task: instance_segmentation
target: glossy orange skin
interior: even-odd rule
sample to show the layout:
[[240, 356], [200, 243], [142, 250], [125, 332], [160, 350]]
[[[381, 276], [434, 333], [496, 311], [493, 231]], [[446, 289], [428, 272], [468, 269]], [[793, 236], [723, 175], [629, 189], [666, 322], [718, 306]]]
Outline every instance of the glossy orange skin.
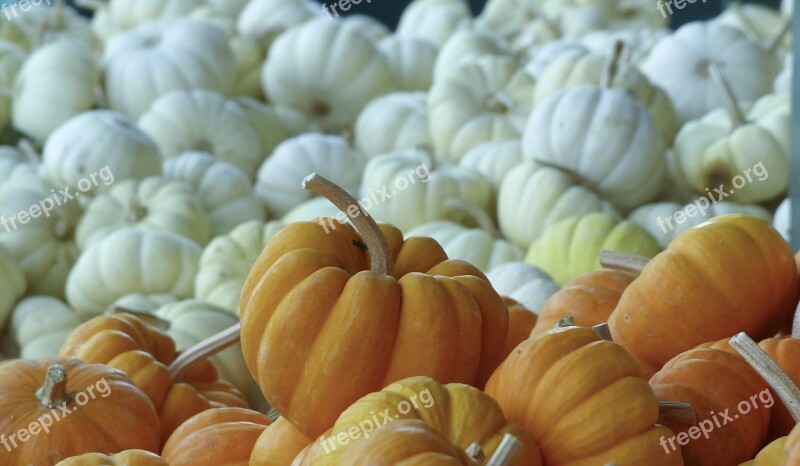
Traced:
[[576, 325], [589, 328], [606, 322], [608, 318], [617, 305], [622, 294], [635, 277], [627, 273], [614, 270], [599, 270], [583, 274], [570, 281], [547, 300], [540, 312], [538, 320], [532, 331], [531, 336], [542, 334], [555, 327], [561, 319], [571, 317]]
[[240, 408], [215, 408], [203, 412], [191, 418], [184, 423], [170, 436], [163, 449], [162, 456], [171, 466], [217, 466], [223, 464], [230, 466], [247, 466], [253, 447], [265, 428], [270, 424], [269, 418], [259, 412]]
[[[754, 457], [764, 443], [769, 425], [770, 409], [756, 397], [757, 410], [751, 404], [748, 413], [739, 415], [739, 402], [749, 402], [751, 397], [767, 390], [766, 382], [742, 359], [726, 351], [710, 348], [699, 348], [682, 353], [668, 362], [663, 369], [654, 375], [650, 383], [659, 399], [690, 403], [694, 409], [698, 426], [705, 421], [713, 423], [708, 438], [695, 432], [700, 437], [688, 440], [688, 444], [681, 448], [686, 465], [714, 466], [722, 464], [738, 464]], [[667, 424], [676, 434], [688, 431], [691, 426], [672, 424]], [[740, 416], [732, 421], [718, 413], [726, 413], [731, 417]]]
[[[102, 365], [88, 364], [73, 358], [53, 358], [42, 360], [10, 360], [0, 364], [0, 431], [7, 436], [15, 435], [23, 428], [32, 433], [31, 423], [39, 423], [36, 435], [32, 435], [24, 442], [17, 441], [17, 448], [0, 448], [0, 464], [7, 466], [18, 466], [54, 464], [69, 457], [98, 451], [112, 453], [130, 449], [141, 449], [157, 452], [159, 447], [160, 431], [158, 416], [152, 404], [145, 394], [135, 386], [123, 372]], [[61, 419], [55, 420], [50, 408], [43, 406], [35, 394], [47, 377], [48, 368], [54, 364], [63, 364], [67, 373], [67, 391], [72, 399], [66, 406], [70, 413], [55, 409]], [[48, 413], [52, 422], [48, 433], [41, 429], [47, 421], [36, 421]]]
[[621, 466], [639, 466], [683, 465], [680, 454], [666, 455], [659, 443], [660, 436], [672, 437], [672, 431], [656, 423], [659, 416], [658, 400], [632, 357], [621, 346], [609, 341], [604, 341], [591, 329], [573, 326], [554, 329], [521, 343], [493, 374], [486, 386], [486, 392], [497, 401], [508, 418], [521, 426], [539, 446], [544, 464], [551, 466], [601, 465], [611, 463]]
[[529, 338], [531, 331], [534, 327], [537, 321], [537, 315], [522, 305], [510, 298], [504, 297], [503, 298], [508, 308], [509, 317], [508, 334], [506, 341], [506, 345], [505, 354], [508, 355], [521, 342]]
[[302, 450], [311, 445], [313, 441], [302, 433], [290, 422], [282, 417], [281, 416], [265, 429], [257, 441], [251, 453], [250, 466], [289, 466]]
[[791, 248], [774, 228], [763, 220], [743, 215], [729, 215], [718, 217], [686, 231], [673, 240], [667, 249], [651, 260], [637, 279], [626, 289], [608, 322], [613, 339], [628, 350], [640, 364], [645, 374], [652, 375], [673, 357], [704, 342], [730, 337], [743, 331], [756, 340], [772, 337], [792, 316], [798, 286], [797, 268]]
[[101, 453], [90, 453], [66, 459], [58, 463], [56, 466], [170, 466], [161, 457], [153, 453], [142, 450], [127, 450], [116, 454], [108, 455]]
[[380, 389], [394, 381], [417, 375], [428, 375], [443, 383], [460, 382], [482, 387], [494, 368], [502, 361], [508, 329], [508, 311], [502, 300], [477, 268], [463, 261], [449, 260], [440, 245], [430, 238], [416, 237], [403, 241], [402, 232], [388, 224], [380, 226], [394, 256], [393, 276], [368, 271], [369, 257], [357, 232], [347, 224], [327, 232], [318, 222], [297, 222], [286, 227], [272, 239], [256, 261], [243, 288], [240, 312], [242, 326], [241, 341], [245, 361], [268, 402], [309, 437], [315, 438], [331, 426], [342, 411], [363, 395]]

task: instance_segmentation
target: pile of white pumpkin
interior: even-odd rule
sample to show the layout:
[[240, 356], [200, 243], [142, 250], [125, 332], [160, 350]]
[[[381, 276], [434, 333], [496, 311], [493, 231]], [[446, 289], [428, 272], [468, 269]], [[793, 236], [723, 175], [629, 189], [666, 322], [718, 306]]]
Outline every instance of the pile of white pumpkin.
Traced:
[[[55, 354], [70, 331], [82, 321], [118, 306], [153, 313], [170, 322], [169, 332], [183, 348], [236, 322], [240, 288], [254, 260], [270, 238], [285, 224], [337, 213], [331, 205], [301, 188], [301, 179], [315, 171], [359, 197], [371, 197], [370, 213], [378, 220], [393, 223], [409, 235], [429, 235], [440, 241], [450, 256], [471, 261], [486, 272], [498, 290], [537, 312], [549, 295], [576, 275], [596, 268], [600, 249], [616, 249], [652, 257], [680, 232], [717, 214], [744, 212], [770, 220], [788, 184], [790, 36], [781, 33], [791, 14], [755, 5], [735, 6], [716, 18], [670, 31], [653, 1], [493, 0], [475, 17], [464, 0], [414, 0], [405, 11], [395, 32], [359, 14], [328, 20], [317, 2], [308, 0], [82, 0], [96, 12], [89, 21], [60, 4], [32, 8], [0, 26], [0, 123], [6, 128], [0, 150], [0, 214], [11, 218], [65, 187], [71, 187], [107, 166], [114, 182], [100, 183], [49, 213], [9, 231], [0, 226], [0, 322], [5, 330], [1, 349], [7, 356], [40, 357]], [[762, 161], [770, 177], [739, 188], [733, 197], [665, 232], [656, 224], [705, 194], [722, 173], [737, 175]], [[259, 401], [238, 346], [217, 355], [224, 377]], [[424, 165], [425, 179], [408, 180]]]

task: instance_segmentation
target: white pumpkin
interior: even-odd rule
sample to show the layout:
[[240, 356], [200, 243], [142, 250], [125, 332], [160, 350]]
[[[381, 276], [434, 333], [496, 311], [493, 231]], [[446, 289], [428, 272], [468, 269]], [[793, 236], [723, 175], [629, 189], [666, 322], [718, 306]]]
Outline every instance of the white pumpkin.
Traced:
[[428, 91], [433, 81], [434, 68], [439, 51], [435, 44], [425, 39], [413, 37], [406, 37], [393, 35], [383, 39], [378, 43], [378, 47], [388, 59], [392, 68], [397, 90], [404, 91]]
[[17, 11], [17, 15], [14, 15], [14, 6], [21, 8], [23, 2], [18, 2], [14, 5], [8, 5], [13, 19], [7, 22], [16, 22], [26, 35], [27, 40], [16, 42], [26, 50], [31, 51], [51, 42], [65, 39], [74, 40], [82, 43], [91, 49], [97, 51], [101, 48], [100, 42], [92, 31], [89, 21], [73, 9], [65, 5], [66, 0], [51, 0], [46, 2], [37, 1], [38, 5], [28, 2], [28, 11]]
[[669, 20], [653, 5], [635, 0], [611, 0], [595, 2], [588, 2], [584, 0], [547, 0], [542, 2], [541, 9], [542, 14], [557, 21], [566, 37], [577, 37], [592, 30], [613, 29], [637, 29], [666, 26]]
[[658, 242], [662, 248], [666, 248], [673, 239], [683, 232], [717, 216], [732, 214], [744, 214], [760, 218], [768, 222], [772, 223], [772, 216], [769, 211], [762, 207], [755, 205], [748, 205], [725, 201], [713, 203], [707, 199], [700, 203], [701, 197], [693, 202], [684, 205], [672, 202], [666, 202], [650, 204], [639, 207], [629, 215], [627, 220], [636, 224], [648, 231]]
[[614, 48], [617, 41], [624, 42], [623, 61], [638, 66], [645, 60], [654, 46], [662, 39], [672, 33], [668, 28], [645, 28], [643, 29], [628, 29], [591, 31], [580, 37], [580, 43], [594, 53], [607, 53]]
[[483, 210], [468, 202], [452, 199], [446, 204], [446, 208], [462, 212], [476, 224], [477, 228], [467, 227], [458, 223], [446, 220], [438, 220], [420, 225], [408, 231], [405, 237], [420, 236], [433, 237], [442, 247], [449, 258], [463, 260], [472, 264], [485, 272], [501, 263], [521, 261], [524, 257], [524, 251], [513, 243], [501, 238], [493, 221]]
[[361, 175], [367, 160], [366, 156], [358, 150], [350, 147], [345, 139], [338, 136], [309, 133], [288, 140], [278, 146], [273, 153], [260, 167], [255, 188], [256, 193], [265, 204], [269, 213], [276, 217], [280, 217], [297, 205], [315, 196], [313, 192], [303, 189], [301, 185], [303, 179], [312, 173], [317, 173], [329, 179], [351, 193], [356, 194], [361, 183]]
[[520, 163], [523, 159], [521, 142], [517, 139], [510, 139], [508, 140], [500, 140], [487, 142], [474, 147], [459, 161], [459, 165], [469, 168], [483, 175], [492, 185], [495, 194], [499, 193], [500, 188], [506, 175]]
[[4, 327], [6, 321], [18, 299], [22, 297], [26, 288], [26, 281], [24, 272], [13, 255], [4, 246], [0, 245], [0, 283], [3, 283], [0, 287], [0, 328]]
[[179, 180], [191, 186], [198, 195], [208, 218], [210, 235], [211, 238], [227, 233], [240, 224], [252, 220], [266, 220], [266, 214], [263, 205], [253, 192], [252, 182], [243, 172], [234, 166], [216, 159], [211, 154], [200, 152], [188, 152], [169, 160], [164, 164], [164, 176], [169, 179]]
[[577, 40], [559, 39], [547, 43], [541, 46], [537, 51], [527, 62], [524, 66], [527, 72], [538, 80], [542, 74], [552, 62], [560, 58], [562, 55], [574, 50], [575, 51], [584, 52], [589, 49]]
[[[732, 108], [715, 110], [699, 120], [687, 123], [678, 134], [675, 145], [676, 158], [682, 173], [690, 186], [698, 193], [712, 192], [715, 198], [751, 203], [771, 200], [785, 191], [788, 184], [789, 158], [791, 143], [790, 94], [771, 94], [760, 99], [749, 110], [747, 104], [742, 111]], [[745, 118], [740, 121], [741, 113]]]
[[284, 106], [263, 103], [255, 99], [247, 97], [239, 97], [235, 101], [248, 116], [250, 124], [256, 132], [261, 142], [261, 149], [265, 155], [271, 153], [278, 144], [287, 138], [295, 134], [291, 124], [287, 124], [287, 118], [299, 118], [299, 112], [294, 111]]
[[206, 244], [210, 238], [209, 223], [202, 203], [195, 192], [189, 184], [165, 177], [158, 176], [139, 180], [124, 180], [117, 183], [107, 192], [99, 195], [89, 203], [76, 231], [76, 242], [83, 251], [99, 243], [113, 233], [122, 229], [139, 226], [165, 231], [186, 237], [200, 245]]
[[[652, 118], [662, 135], [665, 145], [670, 146], [679, 128], [678, 116], [667, 94], [660, 88], [650, 83], [647, 77], [635, 67], [621, 60], [621, 54], [625, 53], [624, 47], [618, 48], [611, 47], [604, 53], [597, 53], [576, 49], [568, 50], [549, 64], [539, 76], [535, 92], [535, 102], [538, 106], [548, 97], [563, 89], [586, 85], [598, 86], [603, 85], [626, 91], [642, 103], [650, 112]], [[606, 53], [612, 50], [616, 53], [612, 57]]]
[[396, 88], [392, 65], [380, 49], [370, 39], [353, 29], [335, 21], [316, 19], [291, 29], [276, 39], [262, 70], [262, 84], [269, 99], [276, 103], [296, 107], [318, 122], [326, 132], [337, 132], [351, 125], [363, 107], [371, 100]]
[[559, 40], [562, 36], [560, 28], [558, 24], [543, 16], [531, 22], [516, 34], [508, 40], [513, 52], [517, 59], [523, 62], [533, 59], [545, 46], [554, 41]]
[[61, 300], [48, 296], [31, 296], [19, 302], [13, 311], [10, 327], [10, 335], [18, 349], [17, 355], [21, 358], [28, 359], [37, 359], [57, 356], [61, 347], [75, 328], [80, 325], [81, 321], [75, 312]]
[[480, 14], [476, 19], [476, 24], [480, 27], [492, 30], [506, 37], [514, 35], [540, 17], [537, 5], [526, 0], [488, 0]]
[[264, 99], [264, 95], [260, 79], [261, 67], [266, 57], [266, 50], [254, 39], [242, 36], [235, 36], [230, 41], [230, 46], [236, 59], [236, 75], [232, 95], [239, 96], [245, 96], [257, 99]]
[[208, 4], [199, 7], [191, 12], [188, 18], [207, 22], [212, 25], [225, 32], [225, 33], [229, 38], [233, 38], [236, 34], [236, 20], [225, 12], [225, 11], [214, 5]]
[[782, 70], [775, 79], [773, 86], [776, 93], [790, 93], [791, 91], [793, 71], [793, 54], [789, 53], [784, 57], [784, 66]]
[[195, 279], [195, 298], [220, 306], [237, 315], [239, 308], [239, 304], [242, 286], [258, 256], [272, 237], [286, 225], [281, 221], [262, 222], [253, 220], [243, 223], [227, 234], [216, 238], [209, 243], [203, 251], [200, 261], [198, 274]]
[[79, 254], [78, 248], [72, 240], [73, 229], [80, 215], [80, 204], [72, 198], [81, 194], [67, 189], [66, 196], [60, 191], [47, 191], [38, 186], [30, 184], [25, 186], [11, 184], [0, 188], [0, 244], [8, 249], [25, 272], [27, 283], [26, 294], [37, 294], [48, 295], [60, 298], [64, 297], [64, 285], [68, 274]]
[[434, 71], [434, 79], [443, 79], [451, 71], [456, 72], [458, 65], [465, 61], [485, 56], [501, 56], [513, 58], [512, 52], [508, 43], [499, 36], [490, 31], [483, 29], [466, 29], [454, 33], [442, 47], [436, 59]]
[[468, 3], [464, 0], [413, 0], [404, 10], [401, 16], [395, 34], [402, 36], [418, 37], [426, 39], [441, 47], [452, 34], [461, 29], [470, 27], [472, 22], [472, 15]]
[[[282, 217], [282, 222], [286, 224], [303, 221], [309, 221], [321, 217], [328, 217], [335, 218], [341, 211], [327, 199], [323, 197], [315, 197], [304, 202], [293, 208]], [[341, 215], [338, 217], [341, 219]]]
[[681, 203], [693, 200], [697, 196], [688, 184], [678, 164], [677, 158], [673, 149], [666, 150], [666, 170], [661, 191], [656, 199], [660, 201]]
[[177, 91], [165, 95], [155, 101], [150, 109], [140, 117], [138, 125], [157, 142], [164, 160], [175, 157], [186, 151], [202, 151], [210, 153], [220, 160], [234, 165], [253, 178], [257, 168], [266, 156], [259, 134], [255, 130], [251, 117], [236, 101], [229, 100], [217, 92], [203, 90]]
[[92, 110], [73, 117], [54, 131], [44, 146], [43, 159], [43, 167], [47, 175], [57, 184], [63, 186], [74, 186], [105, 168], [113, 177], [94, 184], [87, 194], [108, 190], [108, 185], [116, 180], [141, 179], [161, 173], [161, 157], [156, 143], [124, 115], [110, 110]]
[[506, 57], [486, 56], [463, 62], [441, 79], [435, 81], [428, 96], [429, 124], [436, 154], [447, 160], [456, 161], [472, 148], [486, 141], [519, 138], [531, 111], [535, 81], [529, 74], [515, 65], [514, 61]]
[[31, 184], [35, 185], [46, 192], [53, 188], [50, 180], [39, 177], [39, 163], [37, 154], [33, 153], [27, 154], [23, 150], [10, 146], [0, 146], [0, 186], [11, 185], [18, 185], [27, 186]]
[[203, 0], [172, 0], [168, 1], [158, 0], [129, 0], [87, 1], [79, 0], [83, 7], [94, 9], [92, 26], [95, 31], [104, 41], [108, 41], [118, 34], [126, 32], [146, 23], [167, 18], [175, 18], [188, 16], [191, 12], [207, 3]]
[[526, 159], [554, 165], [567, 170], [622, 210], [630, 209], [653, 199], [660, 191], [665, 171], [665, 150], [663, 140], [648, 110], [626, 91], [584, 86], [562, 90], [545, 99], [532, 113], [527, 125], [523, 139], [523, 152]]
[[559, 289], [547, 273], [535, 266], [521, 262], [512, 262], [496, 265], [485, 274], [500, 296], [512, 298], [530, 310], [538, 315], [547, 299]]
[[780, 204], [775, 212], [774, 218], [772, 223], [774, 228], [779, 231], [779, 232], [787, 242], [791, 240], [790, 230], [791, 222], [791, 202], [789, 198], [785, 198]]
[[772, 90], [772, 83], [779, 70], [779, 62], [775, 55], [766, 51], [737, 29], [717, 22], [693, 22], [680, 27], [675, 33], [660, 40], [655, 46], [641, 68], [651, 81], [665, 90], [671, 99], [682, 123], [701, 117], [707, 113], [724, 105], [724, 101], [710, 75], [710, 64], [717, 64], [725, 76], [737, 76], [731, 83], [734, 95], [741, 100], [755, 100]]
[[391, 32], [383, 23], [369, 16], [355, 13], [346, 15], [341, 19], [340, 24], [353, 30], [361, 34], [370, 40], [376, 43], [390, 36]]
[[362, 111], [356, 121], [354, 129], [355, 145], [360, 150], [368, 157], [372, 157], [401, 150], [417, 148], [431, 148], [432, 144], [428, 129], [427, 94], [415, 92], [397, 92], [380, 97], [370, 102]]
[[266, 50], [274, 39], [288, 29], [320, 16], [322, 11], [319, 4], [312, 0], [250, 0], [238, 16], [237, 29], [239, 35], [258, 41]]
[[248, 4], [250, 0], [208, 0], [211, 5], [220, 9], [233, 18], [237, 18]]
[[456, 219], [448, 215], [447, 200], [452, 199], [461, 199], [472, 203], [491, 214], [493, 212], [492, 189], [490, 183], [481, 175], [469, 169], [455, 165], [442, 165], [436, 168], [429, 153], [419, 150], [407, 150], [370, 159], [364, 172], [360, 203], [376, 220], [390, 223], [405, 231], [432, 220]]
[[137, 119], [160, 97], [174, 90], [208, 89], [227, 95], [233, 88], [236, 75], [236, 60], [225, 33], [216, 27], [206, 22], [188, 19], [173, 19], [146, 23], [133, 30], [115, 38], [106, 48], [105, 86], [110, 108]]
[[607, 201], [592, 191], [578, 184], [569, 176], [560, 170], [530, 162], [523, 162], [508, 173], [502, 183], [498, 198], [498, 220], [502, 234], [520, 247], [526, 248], [543, 233], [547, 227], [567, 218], [595, 212], [599, 212], [618, 217], [615, 208]]
[[131, 293], [123, 296], [116, 300], [107, 307], [105, 313], [114, 313], [116, 309], [149, 313], [153, 313], [161, 307], [180, 301], [174, 295], [167, 293], [148, 294], [136, 293]]
[[101, 75], [101, 68], [92, 51], [84, 43], [68, 39], [61, 39], [37, 49], [24, 64], [16, 77], [12, 109], [12, 120], [15, 127], [40, 142], [44, 142], [56, 128], [73, 117], [93, 107], [99, 103]]
[[175, 234], [152, 229], [138, 228], [126, 228], [113, 233], [83, 253], [70, 272], [66, 287], [67, 301], [81, 318], [85, 320], [103, 312], [107, 306], [123, 296], [133, 293], [154, 294], [165, 293], [172, 294], [181, 299], [191, 298], [194, 292], [193, 282], [197, 272], [201, 249], [195, 242]]
[[790, 20], [790, 16], [782, 16], [779, 10], [770, 6], [752, 3], [742, 4], [738, 2], [731, 2], [725, 11], [713, 20], [738, 29], [744, 33], [752, 40], [771, 50], [786, 51], [791, 49], [791, 38], [786, 27]]
[[0, 127], [4, 127], [11, 121], [12, 115], [12, 102], [14, 83], [17, 75], [28, 57], [26, 53], [17, 45], [8, 41], [0, 40]]

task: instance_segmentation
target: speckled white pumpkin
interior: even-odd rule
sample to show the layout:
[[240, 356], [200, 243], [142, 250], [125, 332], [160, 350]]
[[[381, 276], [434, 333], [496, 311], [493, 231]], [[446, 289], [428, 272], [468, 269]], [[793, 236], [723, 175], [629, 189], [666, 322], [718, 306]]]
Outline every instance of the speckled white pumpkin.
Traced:
[[227, 95], [233, 88], [236, 72], [236, 58], [230, 47], [227, 35], [215, 26], [203, 21], [182, 18], [150, 22], [117, 37], [109, 43], [105, 55], [105, 86], [110, 108], [137, 119], [160, 97], [174, 90], [208, 89]]
[[359, 149], [368, 157], [372, 157], [405, 149], [422, 148], [431, 148], [432, 144], [429, 133], [426, 94], [417, 92], [400, 92], [385, 95], [370, 102], [359, 115], [354, 128], [355, 146]]
[[169, 160], [164, 164], [164, 176], [169, 179], [179, 180], [191, 186], [197, 194], [208, 217], [210, 238], [227, 233], [240, 224], [252, 220], [266, 221], [266, 213], [263, 205], [253, 192], [252, 182], [243, 172], [234, 166], [216, 159], [211, 154], [200, 152], [188, 152]]
[[312, 173], [317, 173], [331, 180], [349, 192], [356, 194], [361, 183], [361, 175], [367, 160], [366, 156], [358, 150], [350, 147], [345, 139], [339, 136], [310, 133], [287, 140], [278, 146], [273, 153], [260, 167], [255, 188], [256, 193], [265, 204], [270, 214], [279, 218], [295, 206], [315, 196], [313, 192], [303, 189], [301, 185], [302, 180]]
[[83, 321], [103, 312], [107, 306], [123, 296], [133, 293], [153, 294], [164, 293], [172, 294], [179, 298], [190, 298], [194, 292], [194, 278], [197, 272], [201, 249], [195, 242], [176, 234], [152, 229], [138, 228], [126, 228], [113, 233], [83, 253], [70, 272], [66, 287], [67, 301]]
[[521, 262], [511, 262], [498, 265], [485, 274], [499, 295], [512, 298], [520, 303], [533, 312], [538, 314], [547, 299], [559, 289], [547, 273], [535, 266]]
[[43, 165], [46, 173], [56, 184], [64, 186], [76, 186], [83, 179], [90, 178], [92, 174], [106, 167], [114, 179], [98, 180], [86, 194], [108, 190], [108, 185], [112, 182], [128, 179], [141, 179], [161, 173], [161, 157], [156, 143], [124, 115], [110, 110], [92, 110], [81, 114], [71, 119], [57, 129], [46, 142], [43, 155]]
[[216, 238], [209, 243], [203, 251], [200, 261], [199, 270], [195, 280], [195, 298], [223, 307], [238, 316], [238, 312], [241, 290], [246, 278], [256, 259], [268, 242], [285, 224], [281, 221], [273, 221], [266, 223], [262, 221], [249, 221], [240, 225], [227, 234]]

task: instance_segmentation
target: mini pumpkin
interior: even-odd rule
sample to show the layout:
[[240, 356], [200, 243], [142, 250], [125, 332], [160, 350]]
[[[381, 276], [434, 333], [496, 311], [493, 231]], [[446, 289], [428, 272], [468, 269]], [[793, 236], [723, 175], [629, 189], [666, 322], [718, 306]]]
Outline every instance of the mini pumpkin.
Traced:
[[[396, 92], [376, 98], [366, 105], [357, 118], [354, 128], [355, 147], [359, 149], [368, 157], [373, 157], [389, 153], [416, 148], [432, 148], [428, 127], [428, 116], [426, 94], [421, 92]], [[386, 130], [391, 128], [390, 133]]]
[[101, 453], [89, 453], [65, 459], [57, 463], [55, 466], [170, 466], [167, 462], [159, 456], [154, 453], [143, 450], [126, 450], [118, 453], [109, 455]]
[[492, 141], [480, 144], [474, 147], [461, 158], [459, 165], [469, 168], [480, 173], [491, 182], [495, 195], [498, 195], [506, 175], [523, 161], [521, 141], [515, 139]]
[[379, 41], [378, 46], [390, 62], [397, 83], [396, 88], [401, 91], [428, 91], [433, 81], [434, 67], [439, 52], [438, 47], [430, 41], [423, 38], [391, 35]]
[[498, 265], [489, 270], [486, 275], [495, 289], [500, 295], [517, 301], [532, 312], [538, 314], [545, 303], [559, 288], [547, 273], [536, 267], [522, 262], [512, 262]]
[[464, 0], [413, 0], [402, 12], [396, 31], [397, 36], [422, 38], [432, 42], [441, 47], [455, 32], [469, 27], [472, 17], [469, 4]]
[[257, 440], [252, 450], [249, 462], [250, 466], [269, 466], [288, 465], [307, 447], [312, 444], [313, 440], [307, 437], [290, 422], [283, 417], [279, 417], [273, 422], [267, 426]]
[[14, 309], [10, 321], [10, 335], [18, 350], [15, 354], [24, 359], [36, 359], [56, 356], [64, 342], [81, 321], [75, 312], [61, 300], [47, 296], [31, 296], [20, 301]]

